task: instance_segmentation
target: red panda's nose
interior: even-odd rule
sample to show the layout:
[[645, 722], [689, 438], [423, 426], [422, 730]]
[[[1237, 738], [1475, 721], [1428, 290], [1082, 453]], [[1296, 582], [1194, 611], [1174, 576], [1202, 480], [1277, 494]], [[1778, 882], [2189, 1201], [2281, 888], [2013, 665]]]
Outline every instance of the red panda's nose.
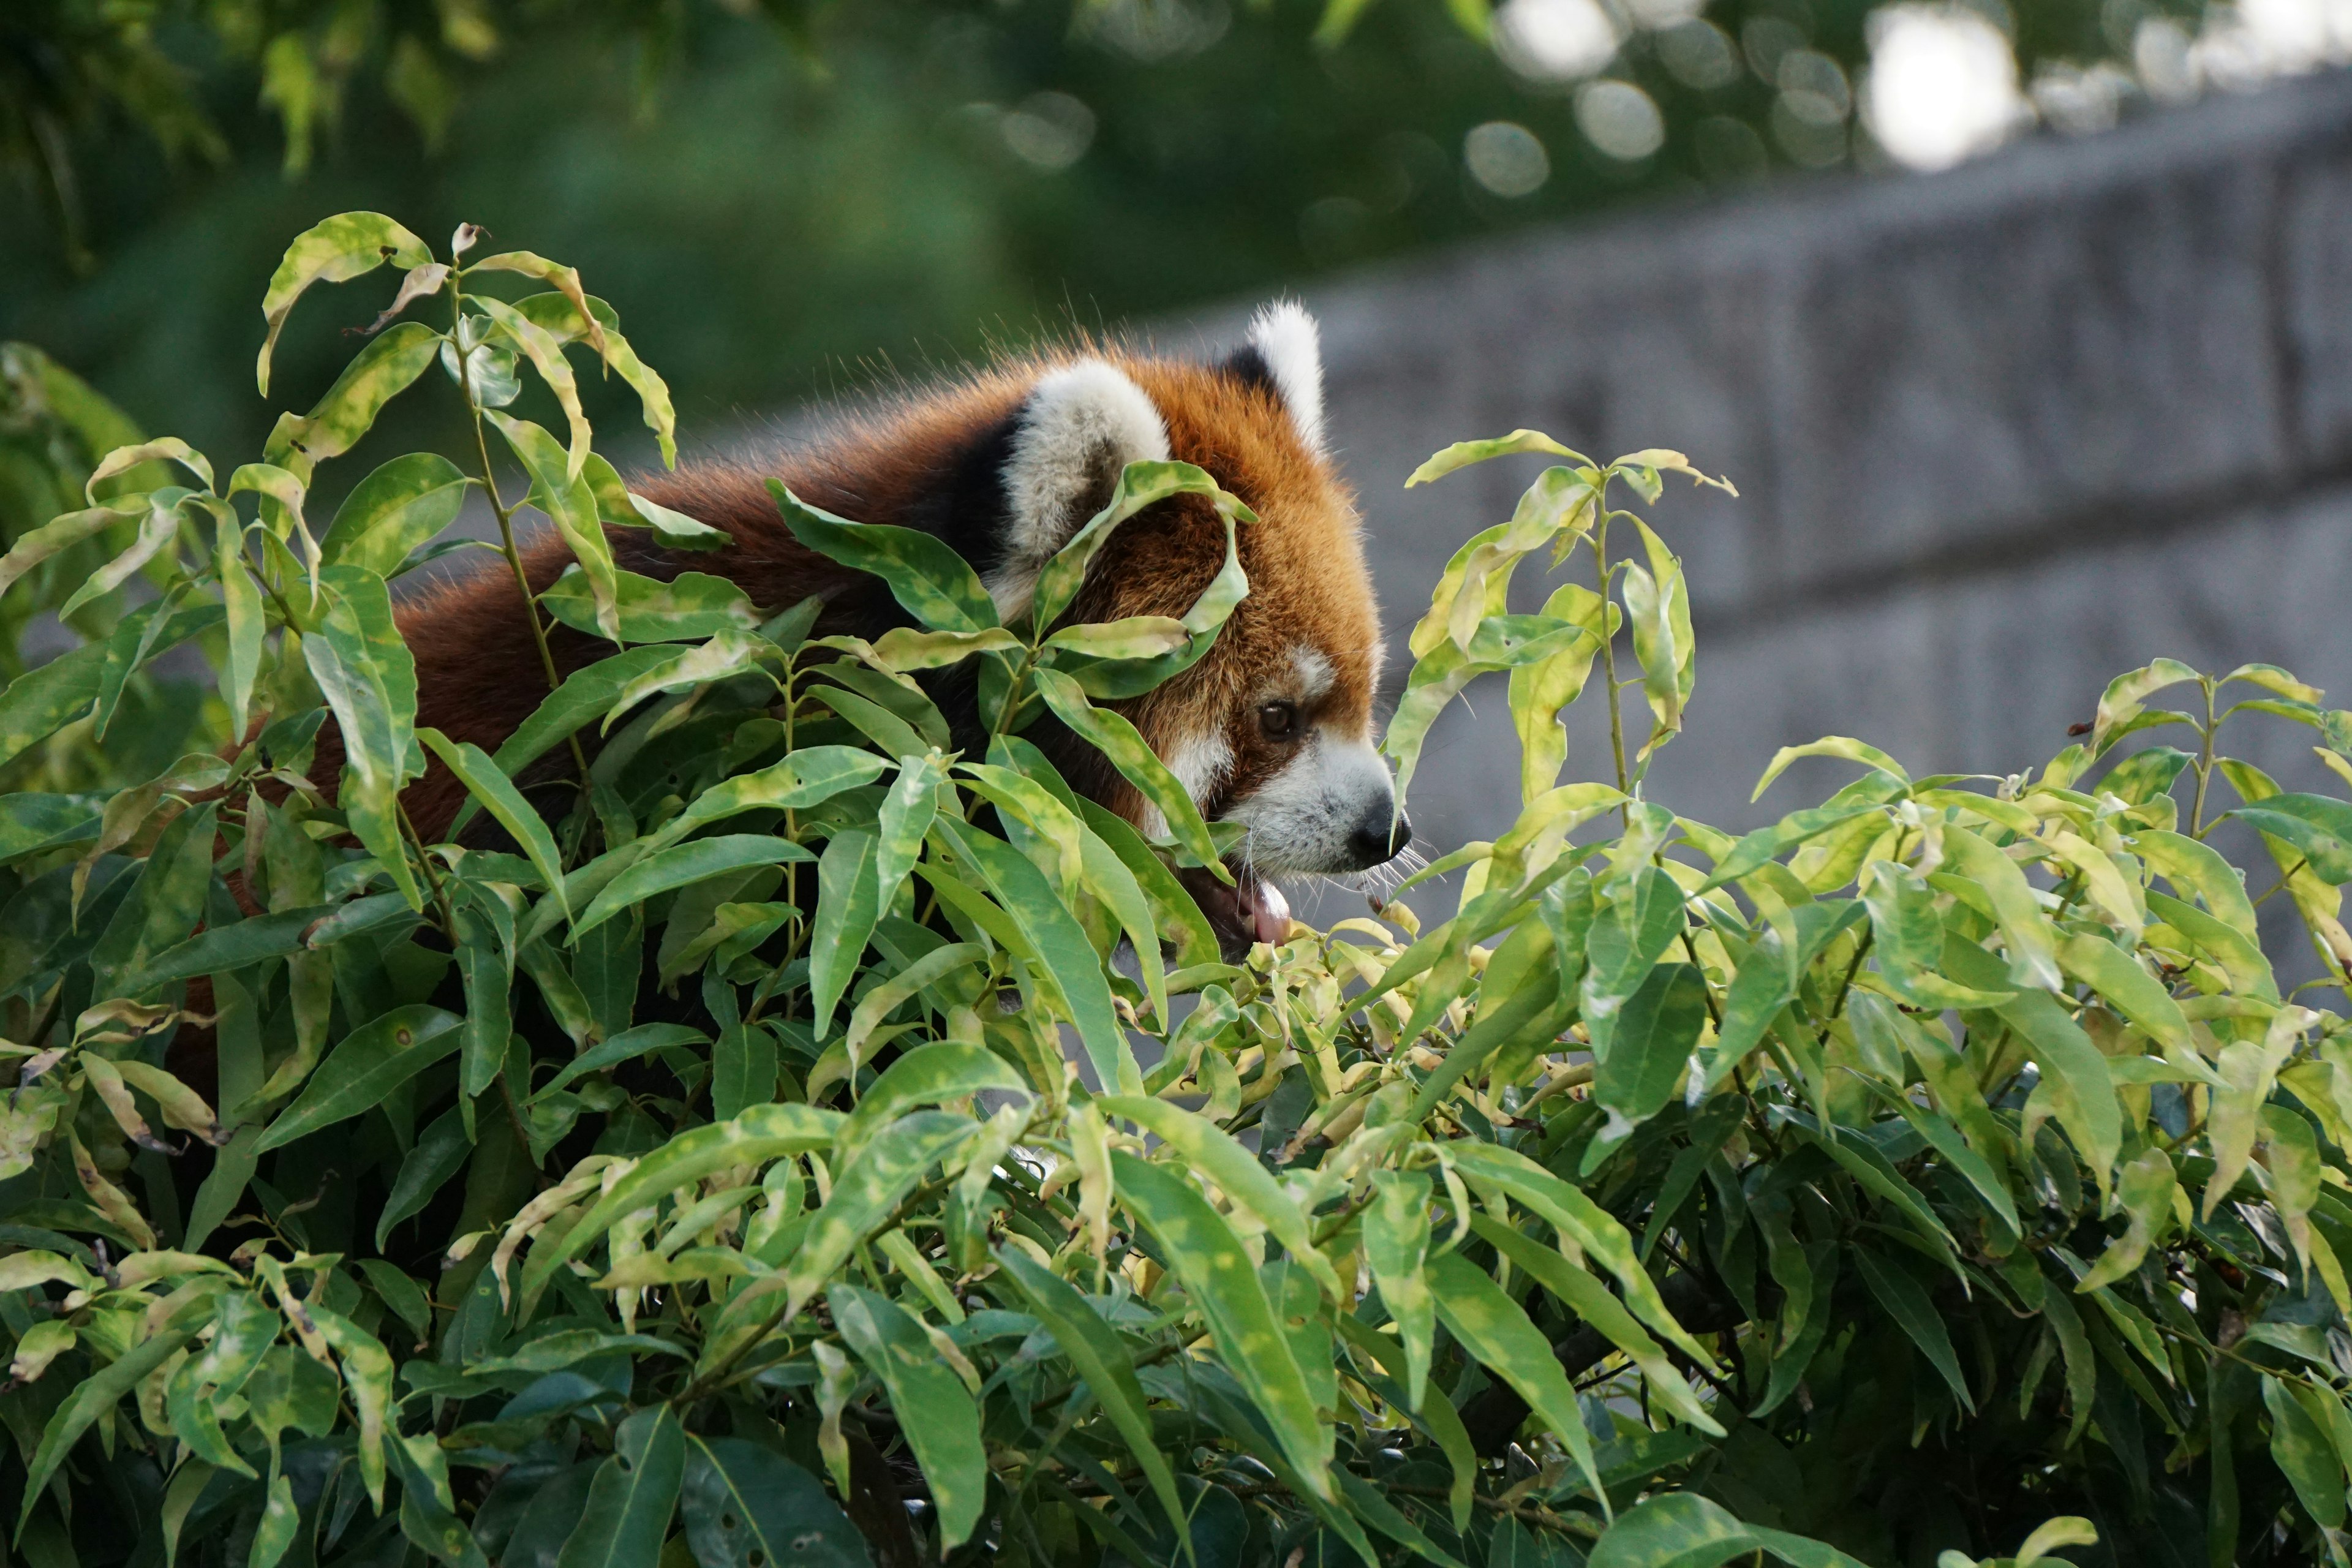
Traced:
[[1362, 818], [1349, 837], [1347, 847], [1352, 869], [1368, 869], [1393, 858], [1408, 846], [1412, 837], [1410, 822], [1403, 814], [1385, 807]]

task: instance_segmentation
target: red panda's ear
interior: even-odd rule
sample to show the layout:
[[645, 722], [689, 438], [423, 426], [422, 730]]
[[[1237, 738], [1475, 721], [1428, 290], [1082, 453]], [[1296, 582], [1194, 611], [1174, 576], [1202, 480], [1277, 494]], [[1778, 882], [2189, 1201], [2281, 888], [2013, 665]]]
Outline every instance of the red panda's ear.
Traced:
[[1234, 355], [1229, 366], [1238, 373], [1269, 385], [1284, 405], [1303, 442], [1315, 452], [1324, 451], [1323, 378], [1318, 323], [1299, 302], [1284, 299], [1263, 307], [1254, 318], [1244, 347]]
[[1005, 502], [1004, 536], [985, 582], [1002, 616], [1009, 622], [1026, 611], [1038, 571], [1110, 497], [1123, 468], [1131, 461], [1165, 460], [1171, 455], [1164, 419], [1137, 382], [1106, 361], [1089, 358], [1057, 367], [1040, 376], [1019, 414], [1002, 475]]

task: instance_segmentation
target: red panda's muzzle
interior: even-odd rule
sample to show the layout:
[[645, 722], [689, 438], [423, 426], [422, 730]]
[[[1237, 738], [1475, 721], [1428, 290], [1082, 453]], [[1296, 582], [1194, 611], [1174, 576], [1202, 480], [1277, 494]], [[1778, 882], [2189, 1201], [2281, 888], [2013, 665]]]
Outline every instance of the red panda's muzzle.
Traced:
[[1230, 887], [1202, 869], [1187, 869], [1180, 875], [1208, 920], [1227, 962], [1238, 962], [1255, 942], [1276, 943], [1286, 939], [1292, 921], [1290, 908], [1281, 889], [1245, 866], [1228, 866], [1235, 879]]

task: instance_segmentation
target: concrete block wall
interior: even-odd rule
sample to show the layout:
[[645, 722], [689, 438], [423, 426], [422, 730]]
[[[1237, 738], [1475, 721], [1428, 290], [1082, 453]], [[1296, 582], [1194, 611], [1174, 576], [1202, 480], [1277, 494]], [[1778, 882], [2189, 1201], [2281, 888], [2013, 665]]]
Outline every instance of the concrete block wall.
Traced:
[[[1658, 757], [1649, 793], [1689, 816], [1740, 829], [1815, 799], [1842, 774], [1811, 763], [1753, 806], [1748, 791], [1774, 748], [1838, 731], [1873, 740], [1921, 771], [2018, 772], [2055, 752], [2111, 675], [2165, 653], [2209, 668], [2268, 659], [2352, 697], [2352, 77], [2340, 73], [2197, 105], [2084, 141], [2038, 140], [1942, 176], [1809, 182], [1702, 207], [1518, 237], [1354, 277], [1307, 293], [1324, 325], [1331, 427], [1367, 516], [1401, 683], [1403, 635], [1457, 542], [1507, 512], [1538, 460], [1500, 462], [1407, 493], [1410, 468], [1445, 442], [1531, 425], [1597, 455], [1666, 444], [1738, 483], [1738, 500], [1676, 484], [1656, 516], [1689, 566], [1700, 646], [1688, 731]], [[1431, 852], [1498, 832], [1517, 809], [1516, 755], [1499, 680], [1486, 681], [1433, 734], [1411, 807]], [[1571, 727], [1571, 775], [1605, 776], [1605, 713], [1590, 696]], [[2249, 730], [2246, 753], [2275, 769], [2309, 769], [2304, 732], [2269, 722]]]

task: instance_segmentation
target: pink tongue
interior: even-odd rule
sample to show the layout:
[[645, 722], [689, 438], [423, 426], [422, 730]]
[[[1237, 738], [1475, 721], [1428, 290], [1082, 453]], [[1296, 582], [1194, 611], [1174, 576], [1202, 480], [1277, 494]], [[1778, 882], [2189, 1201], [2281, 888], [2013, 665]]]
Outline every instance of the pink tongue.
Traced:
[[1277, 944], [1286, 939], [1291, 920], [1290, 909], [1283, 892], [1270, 882], [1260, 882], [1255, 889], [1255, 898], [1251, 900], [1254, 933], [1257, 941]]

